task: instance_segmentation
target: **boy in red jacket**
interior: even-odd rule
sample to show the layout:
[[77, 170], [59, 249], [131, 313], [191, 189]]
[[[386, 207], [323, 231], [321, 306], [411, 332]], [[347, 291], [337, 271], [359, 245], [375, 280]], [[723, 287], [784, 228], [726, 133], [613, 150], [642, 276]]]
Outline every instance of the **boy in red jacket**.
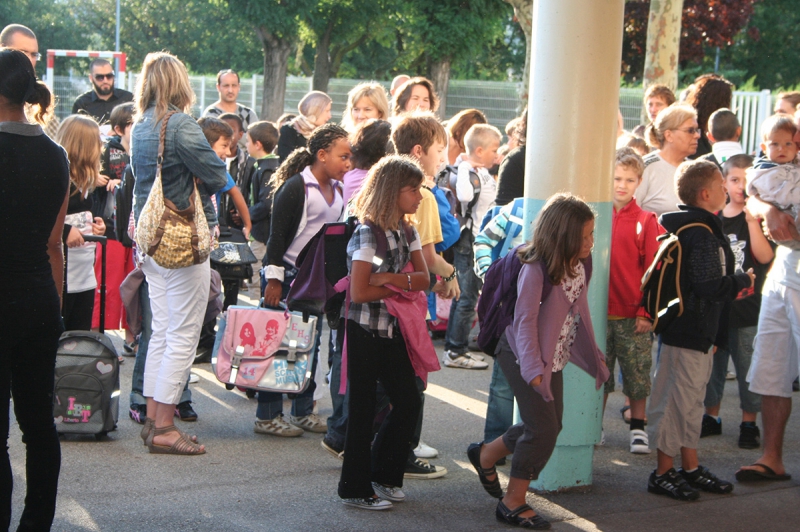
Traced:
[[651, 323], [641, 305], [642, 297], [640, 289], [642, 276], [650, 264], [659, 246], [657, 238], [663, 231], [658, 222], [654, 213], [642, 210], [637, 204], [633, 194], [641, 182], [644, 166], [642, 159], [632, 148], [626, 147], [617, 150], [614, 180], [612, 230], [606, 347], [606, 362], [611, 374], [605, 385], [604, 405], [609, 393], [615, 390], [615, 361], [619, 361], [622, 374], [623, 392], [630, 401], [630, 453], [650, 454], [648, 436], [644, 429], [646, 401], [651, 389], [650, 374], [652, 361], [651, 354], [652, 343], [650, 333]]

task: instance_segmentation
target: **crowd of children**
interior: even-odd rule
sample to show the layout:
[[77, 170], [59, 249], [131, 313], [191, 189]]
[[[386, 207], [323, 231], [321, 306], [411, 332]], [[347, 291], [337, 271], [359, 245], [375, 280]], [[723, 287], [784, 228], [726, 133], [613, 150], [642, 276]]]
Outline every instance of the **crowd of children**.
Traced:
[[[522, 177], [507, 164], [500, 167], [501, 184], [492, 173], [507, 152], [511, 161], [524, 161], [527, 114], [510, 124], [508, 144], [478, 109], [463, 110], [444, 126], [435, 114], [438, 101], [430, 80], [410, 77], [394, 87], [391, 102], [380, 84], [362, 83], [350, 91], [341, 127], [330, 123], [331, 98], [314, 91], [300, 102], [300, 114], [281, 124], [254, 120], [246, 126], [236, 113], [216, 113], [198, 120], [209, 145], [228, 168], [228, 185], [211, 196], [220, 220], [219, 234], [247, 243], [264, 267], [246, 281], [265, 307], [280, 307], [297, 272], [299, 253], [324, 224], [354, 216], [360, 222], [347, 248], [348, 304], [330, 338], [328, 358], [334, 413], [327, 421], [314, 413], [316, 382], [292, 399], [291, 416], [284, 416], [282, 394], [259, 391], [254, 432], [293, 438], [306, 432], [325, 433], [321, 446], [343, 461], [339, 495], [345, 505], [380, 511], [404, 500], [403, 478], [441, 478], [447, 470], [428, 461], [439, 453], [421, 440], [427, 376], [413, 358], [434, 350], [403, 332], [408, 319], [424, 322], [426, 315], [397, 316], [398, 294], [426, 291], [441, 301], [451, 301], [444, 344], [443, 366], [480, 371], [491, 364], [469, 344], [486, 271], [510, 254], [520, 265], [512, 324], [501, 334], [495, 352], [483, 442], [470, 445], [467, 454], [485, 490], [498, 499], [497, 520], [521, 527], [543, 529], [550, 525], [524, 501], [529, 481], [541, 475], [562, 428], [564, 365], [573, 361], [604, 387], [604, 404], [620, 379], [630, 431], [630, 453], [658, 455], [646, 489], [682, 500], [698, 499], [699, 491], [730, 493], [734, 484], [716, 477], [698, 458], [698, 439], [722, 433], [720, 405], [730, 357], [735, 369], [742, 413], [738, 446], [750, 450], [761, 446], [757, 417], [771, 380], [765, 336], [761, 292], [773, 259], [791, 265], [800, 246], [800, 169], [797, 162], [797, 128], [792, 116], [779, 112], [764, 124], [760, 159], [743, 153], [737, 115], [725, 107], [712, 112], [706, 124], [698, 124], [697, 112], [662, 86], [651, 87], [644, 96], [650, 124], [619, 137], [612, 188], [613, 202], [606, 353], [597, 348], [586, 295], [591, 278], [595, 212], [579, 198], [565, 193], [551, 197], [537, 217], [532, 239], [524, 243]], [[115, 197], [126, 194], [133, 106], [126, 103], [110, 114], [113, 133], [101, 153], [99, 144], [78, 139], [99, 137], [92, 119], [77, 116], [64, 119], [58, 136], [70, 159], [72, 189], [64, 240], [69, 251], [64, 316], [67, 329], [97, 327], [91, 318], [96, 285], [91, 270], [94, 251], [83, 243], [82, 233], [109, 234], [109, 318], [113, 327], [126, 324], [118, 287], [133, 268], [130, 244], [114, 226], [130, 227], [130, 216]], [[659, 235], [675, 233], [685, 253], [679, 280], [684, 311], [656, 337], [642, 300], [641, 280], [659, 249]], [[141, 336], [126, 335], [125, 352], [137, 355], [129, 417], [142, 424], [146, 414], [141, 380], [150, 335], [146, 281], [139, 292], [142, 308]], [[740, 480], [785, 478], [773, 435], [761, 461], [738, 472]], [[236, 303], [243, 279], [223, 280], [224, 308]], [[175, 414], [184, 421], [197, 419], [187, 385]], [[495, 468], [512, 455], [510, 479], [504, 494]], [[789, 215], [794, 222], [766, 230], [776, 241], [765, 238], [762, 220]], [[703, 129], [711, 151], [691, 162]], [[796, 272], [773, 281], [794, 292]], [[379, 240], [386, 240], [386, 257], [376, 257]], [[520, 423], [513, 424], [514, 398], [519, 406]], [[319, 333], [311, 373], [319, 362]], [[784, 376], [797, 377], [797, 366]]]

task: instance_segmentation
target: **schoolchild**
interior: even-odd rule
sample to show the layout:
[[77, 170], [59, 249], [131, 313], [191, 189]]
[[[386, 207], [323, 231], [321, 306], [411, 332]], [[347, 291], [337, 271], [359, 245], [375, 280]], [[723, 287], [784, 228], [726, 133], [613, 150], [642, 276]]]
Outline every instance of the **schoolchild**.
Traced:
[[[225, 161], [228, 171], [237, 187], [242, 191], [246, 205], [252, 205], [246, 192], [250, 187], [252, 176], [255, 171], [255, 159], [251, 157], [245, 147], [245, 131], [242, 118], [236, 113], [223, 113], [218, 118], [229, 125], [233, 132], [233, 137], [229, 147], [229, 152], [225, 157]], [[242, 219], [234, 205], [232, 205], [228, 196], [222, 194], [219, 209], [225, 214], [221, 218], [221, 224], [231, 229], [242, 230], [244, 225]]]
[[651, 391], [650, 371], [652, 362], [652, 343], [650, 333], [652, 322], [642, 306], [641, 281], [643, 275], [651, 263], [659, 247], [657, 237], [662, 232], [654, 213], [642, 210], [637, 203], [634, 194], [642, 179], [644, 164], [640, 156], [630, 147], [617, 149], [613, 185], [613, 206], [607, 329], [606, 336], [606, 360], [611, 374], [604, 387], [604, 408], [609, 394], [615, 390], [615, 362], [619, 361], [622, 374], [623, 393], [630, 401], [630, 453], [647, 454], [651, 452], [645, 426], [646, 401]]
[[[253, 227], [251, 232], [250, 247], [257, 259], [261, 261], [266, 256], [266, 244], [269, 237], [272, 201], [272, 190], [268, 184], [279, 165], [279, 158], [273, 153], [278, 141], [278, 131], [273, 123], [266, 121], [260, 121], [251, 124], [247, 131], [245, 145], [248, 153], [255, 161], [255, 170], [247, 186], [244, 190], [251, 220]], [[253, 278], [260, 277], [257, 272]], [[259, 291], [256, 300], [261, 296]]]
[[[660, 335], [661, 344], [648, 412], [651, 432], [657, 449], [657, 468], [650, 474], [647, 491], [681, 500], [697, 500], [700, 490], [723, 494], [733, 491], [733, 484], [717, 477], [706, 467], [700, 464], [697, 449], [702, 424], [703, 402], [712, 367], [713, 357], [711, 351], [716, 338], [725, 304], [733, 301], [742, 290], [754, 285], [753, 269], [734, 274], [734, 256], [716, 213], [725, 207], [727, 197], [724, 180], [717, 166], [713, 162], [697, 160], [682, 163], [676, 171], [676, 190], [681, 203], [679, 211], [662, 214], [660, 222], [666, 230], [674, 233], [686, 225], [696, 223], [705, 225], [685, 229], [678, 235], [683, 252], [680, 279], [684, 311], [672, 321]], [[673, 466], [676, 455], [681, 455], [682, 468], [676, 471]]]
[[62, 304], [62, 314], [65, 330], [90, 330], [92, 325], [92, 316], [97, 283], [94, 270], [95, 252], [95, 243], [84, 242], [83, 235], [104, 235], [106, 227], [102, 217], [92, 217], [92, 199], [91, 194], [99, 177], [101, 146], [99, 126], [89, 115], [71, 115], [61, 123], [55, 141], [65, 149], [70, 165], [70, 187], [69, 200], [62, 239], [67, 248], [66, 257], [66, 284]]
[[[341, 190], [341, 181], [350, 167], [351, 152], [346, 131], [338, 125], [326, 124], [314, 130], [310, 137], [306, 148], [295, 150], [273, 175], [270, 184], [273, 191], [271, 226], [266, 255], [267, 266], [262, 270], [264, 305], [276, 308], [286, 296], [297, 271], [295, 263], [298, 254], [325, 223], [335, 222], [341, 217], [344, 205]], [[289, 422], [284, 419], [282, 393], [259, 392], [254, 432], [287, 437], [301, 436], [305, 430], [324, 434], [327, 430], [326, 422], [313, 412], [313, 400], [316, 384], [313, 378], [317, 363], [322, 323], [321, 316], [317, 323], [317, 338], [311, 370], [312, 378], [309, 387], [292, 399], [292, 416]]]
[[[493, 166], [502, 137], [498, 129], [486, 124], [474, 124], [463, 137], [467, 152], [457, 159], [458, 175], [456, 183], [456, 196], [462, 207], [462, 211], [466, 216], [469, 204], [477, 200], [471, 209], [470, 216], [465, 220], [459, 240], [454, 246], [454, 264], [458, 272], [461, 295], [457, 303], [452, 305], [445, 337], [445, 351], [443, 360], [444, 366], [466, 369], [484, 369], [489, 366], [468, 350], [469, 333], [473, 324], [474, 311], [482, 283], [473, 270], [474, 260], [473, 243], [480, 230], [480, 224], [487, 211], [494, 203], [497, 192], [497, 186], [493, 177], [488, 173], [487, 168]], [[476, 193], [470, 175], [476, 171], [480, 181], [480, 191]]]
[[[563, 401], [563, 369], [568, 362], [574, 363], [595, 379], [595, 386], [598, 390], [609, 376], [602, 353], [595, 342], [587, 295], [591, 272], [591, 254], [594, 242], [594, 213], [585, 202], [569, 194], [556, 194], [548, 200], [537, 219], [532, 240], [519, 249], [518, 258], [522, 263], [517, 283], [517, 297], [513, 321], [499, 340], [495, 356], [512, 389], [520, 410], [521, 422], [511, 427], [500, 437], [488, 443], [472, 443], [466, 452], [487, 492], [500, 500], [495, 511], [496, 520], [524, 528], [549, 529], [550, 524], [525, 503], [530, 480], [537, 479], [551, 456], [562, 425]], [[495, 462], [513, 453], [508, 489], [504, 496], [495, 467]], [[542, 301], [544, 284], [552, 285], [549, 295]]]
[[[413, 343], [407, 344], [397, 318], [389, 312], [386, 300], [402, 292], [422, 291], [429, 287], [429, 275], [416, 229], [407, 230], [404, 218], [415, 213], [422, 200], [423, 172], [411, 158], [392, 155], [383, 159], [371, 169], [361, 193], [357, 196], [355, 213], [361, 222], [350, 240], [347, 250], [350, 275], [349, 306], [347, 313], [347, 365], [349, 385], [348, 421], [342, 471], [337, 492], [345, 505], [370, 510], [389, 510], [394, 502], [401, 502], [406, 498], [402, 490], [405, 467], [421, 405], [415, 381], [415, 366], [411, 361]], [[373, 424], [378, 381], [382, 384], [392, 403], [392, 411], [383, 421], [373, 443]], [[374, 269], [377, 239], [373, 231], [384, 231], [387, 244], [387, 257]], [[424, 327], [424, 315], [416, 317]]]
[[729, 358], [733, 360], [739, 390], [740, 406], [742, 413], [738, 444], [739, 448], [752, 449], [760, 446], [760, 432], [755, 422], [758, 414], [761, 410], [761, 396], [749, 391], [746, 379], [752, 357], [761, 301], [761, 289], [774, 256], [774, 250], [762, 232], [760, 222], [745, 209], [745, 171], [753, 164], [753, 157], [745, 154], [730, 156], [721, 166], [730, 200], [720, 214], [724, 234], [728, 237], [735, 261], [735, 272], [741, 272], [752, 267], [756, 274], [755, 286], [742, 291], [731, 305], [728, 326], [727, 348], [718, 348], [714, 354], [711, 377], [706, 392], [701, 437], [722, 434], [722, 421], [719, 415], [721, 401], [723, 394]]

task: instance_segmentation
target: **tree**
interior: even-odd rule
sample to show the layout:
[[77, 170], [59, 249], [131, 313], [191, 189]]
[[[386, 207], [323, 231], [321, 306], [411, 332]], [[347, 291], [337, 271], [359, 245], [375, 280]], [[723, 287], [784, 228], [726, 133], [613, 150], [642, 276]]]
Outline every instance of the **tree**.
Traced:
[[264, 82], [262, 107], [260, 115], [264, 120], [277, 120], [283, 112], [286, 88], [286, 79], [288, 68], [288, 59], [297, 40], [300, 17], [315, 6], [314, 0], [227, 0], [233, 11], [252, 25], [263, 47], [264, 69]]
[[733, 67], [746, 70], [748, 77], [755, 76], [757, 86], [770, 89], [789, 88], [800, 84], [800, 70], [797, 65], [797, 51], [800, 46], [800, 12], [797, 8], [797, 0], [762, 0], [755, 4], [753, 15], [745, 29], [735, 38], [733, 46], [726, 47], [724, 54]]
[[677, 90], [679, 53], [681, 30], [681, 17], [683, 0], [651, 0], [648, 20], [643, 79], [645, 88], [650, 85], [659, 83], [669, 86], [673, 91]]
[[527, 105], [529, 91], [531, 56], [532, 32], [532, 18], [533, 0], [503, 0], [513, 6], [515, 17], [524, 33], [526, 42], [526, 51], [525, 64], [523, 72], [523, 90], [521, 96], [522, 101]]

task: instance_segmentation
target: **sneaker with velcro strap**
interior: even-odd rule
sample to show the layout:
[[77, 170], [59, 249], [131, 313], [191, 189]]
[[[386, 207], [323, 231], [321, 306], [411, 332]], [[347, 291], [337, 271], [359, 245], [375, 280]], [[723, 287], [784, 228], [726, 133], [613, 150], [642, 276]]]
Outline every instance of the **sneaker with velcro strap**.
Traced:
[[257, 419], [255, 423], [254, 430], [256, 433], [273, 435], [283, 437], [298, 437], [303, 435], [303, 429], [292, 424], [286, 421], [281, 413], [271, 420], [263, 420]]
[[290, 421], [294, 426], [299, 427], [306, 431], [314, 433], [327, 433], [327, 422], [316, 414], [312, 413], [305, 416], [291, 416]]
[[727, 494], [733, 492], [733, 483], [717, 478], [707, 467], [700, 465], [694, 471], [688, 472], [682, 469], [678, 469], [678, 473], [694, 488], [700, 489], [707, 492], [721, 494]]
[[387, 510], [391, 509], [393, 505], [390, 501], [381, 499], [382, 498], [376, 496], [371, 498], [341, 498], [342, 502], [344, 505], [367, 510]]
[[475, 359], [475, 354], [469, 352], [459, 353], [446, 349], [442, 362], [447, 367], [466, 369], [484, 369], [488, 368], [488, 363], [482, 360]]
[[651, 450], [649, 447], [649, 440], [648, 435], [645, 431], [638, 429], [630, 430], [630, 452], [634, 454], [650, 454]]
[[447, 474], [447, 469], [443, 467], [430, 464], [427, 460], [416, 458], [417, 459], [407, 461], [405, 466], [404, 477], [406, 479], [433, 479], [442, 477]]
[[377, 496], [383, 499], [393, 502], [403, 502], [405, 499], [405, 493], [399, 488], [380, 484], [376, 482], [372, 482], [372, 486]]
[[690, 501], [699, 499], [699, 491], [692, 488], [682, 475], [681, 475], [673, 468], [671, 468], [661, 475], [657, 475], [654, 469], [649, 478], [647, 490], [651, 493], [669, 496], [677, 500]]

